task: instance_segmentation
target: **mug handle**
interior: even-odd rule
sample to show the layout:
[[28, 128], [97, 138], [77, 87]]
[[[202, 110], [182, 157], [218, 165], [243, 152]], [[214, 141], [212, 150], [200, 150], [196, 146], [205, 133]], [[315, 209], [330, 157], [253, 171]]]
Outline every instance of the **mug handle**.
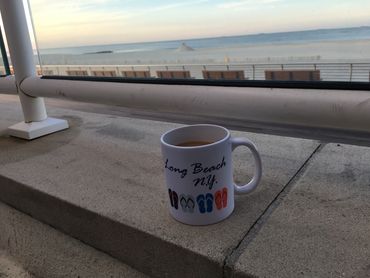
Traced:
[[255, 173], [252, 179], [249, 183], [246, 184], [241, 186], [237, 185], [234, 182], [234, 189], [236, 193], [249, 193], [255, 189], [260, 182], [262, 174], [262, 165], [261, 158], [258, 151], [257, 150], [256, 146], [249, 140], [245, 138], [231, 138], [232, 150], [233, 152], [237, 147], [241, 146], [245, 146], [249, 148], [253, 155], [254, 156], [256, 169]]

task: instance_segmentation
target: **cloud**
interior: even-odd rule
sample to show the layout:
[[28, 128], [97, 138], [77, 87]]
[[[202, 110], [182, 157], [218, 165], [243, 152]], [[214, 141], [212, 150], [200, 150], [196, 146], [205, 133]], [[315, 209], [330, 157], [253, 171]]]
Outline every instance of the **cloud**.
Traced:
[[196, 5], [209, 2], [209, 0], [197, 0], [180, 2], [158, 5], [145, 5], [141, 4], [135, 8], [135, 5], [125, 5], [131, 2], [138, 4], [135, 0], [69, 0], [60, 1], [39, 0], [32, 0], [31, 5], [31, 9], [35, 19], [39, 23], [44, 22], [43, 26], [53, 27], [63, 25], [89, 24], [94, 24], [104, 22], [124, 21], [130, 18], [140, 17], [154, 13], [160, 12], [173, 9], [178, 9], [182, 7]]
[[[118, 0], [68, 0], [60, 1], [40, 0], [32, 0], [30, 3], [32, 8], [36, 10], [48, 8], [46, 9], [56, 9], [60, 8], [77, 11], [77, 10], [81, 11], [82, 10], [88, 9], [93, 7], [97, 8], [100, 6], [105, 5], [111, 5], [118, 2], [116, 1]], [[122, 1], [123, 3], [127, 2], [131, 2], [134, 0], [125, 0], [127, 1]]]
[[[105, 43], [113, 41], [134, 40], [131, 37], [137, 38], [137, 33], [142, 33], [139, 26], [143, 21], [146, 22], [154, 19], [158, 21], [152, 29], [159, 28], [161, 18], [165, 18], [171, 15], [176, 15], [186, 7], [197, 8], [200, 4], [210, 2], [210, 0], [168, 1], [153, 2], [130, 0], [67, 0], [61, 1], [39, 0], [31, 0], [31, 8], [34, 20], [37, 37], [42, 48], [62, 45], [79, 44], [88, 44], [92, 41], [101, 41]], [[153, 33], [148, 26], [146, 26], [147, 33]]]
[[238, 0], [240, 1], [235, 1], [227, 2], [217, 5], [218, 8], [223, 9], [231, 9], [248, 6], [252, 6], [270, 4], [284, 1], [282, 0]]
[[143, 7], [140, 8], [140, 11], [134, 12], [131, 17], [141, 16], [143, 15], [161, 11], [173, 9], [181, 7], [190, 6], [198, 4], [205, 3], [209, 2], [209, 0], [194, 0], [196, 1], [191, 1], [181, 2], [164, 5], [159, 6], [157, 7], [153, 7], [149, 8]]

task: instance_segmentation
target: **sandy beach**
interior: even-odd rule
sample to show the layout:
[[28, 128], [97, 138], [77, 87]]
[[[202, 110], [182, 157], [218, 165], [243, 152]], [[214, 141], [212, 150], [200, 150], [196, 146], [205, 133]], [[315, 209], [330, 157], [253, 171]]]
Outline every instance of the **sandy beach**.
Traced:
[[[370, 60], [370, 39], [362, 39], [360, 40], [340, 40], [309, 42], [284, 43], [238, 44], [220, 47], [216, 44], [212, 47], [194, 48], [190, 44], [185, 47], [179, 41], [179, 48], [149, 50], [143, 51], [106, 51], [97, 53], [79, 54], [51, 54], [43, 55], [41, 50], [41, 63], [44, 75], [83, 75], [96, 76], [95, 72], [108, 71], [109, 76], [125, 76], [122, 71], [147, 71], [149, 77], [158, 78], [158, 71], [188, 71], [191, 78], [203, 79], [203, 70], [235, 70], [244, 72], [245, 79], [254, 80], [265, 80], [265, 71], [286, 69], [297, 70], [320, 70], [320, 80], [327, 81], [350, 81], [369, 82]], [[38, 61], [37, 56], [34, 57]]]

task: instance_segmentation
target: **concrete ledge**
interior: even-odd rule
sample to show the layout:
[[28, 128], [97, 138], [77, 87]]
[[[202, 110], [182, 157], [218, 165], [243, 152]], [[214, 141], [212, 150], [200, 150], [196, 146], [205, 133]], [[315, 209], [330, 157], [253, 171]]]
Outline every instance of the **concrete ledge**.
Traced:
[[6, 252], [0, 250], [0, 277], [19, 278], [34, 278], [34, 276], [24, 269], [24, 267], [19, 264], [15, 259]]
[[[247, 136], [255, 142], [261, 151], [264, 168], [263, 183], [253, 194], [237, 197], [235, 213], [226, 221], [206, 227], [191, 227], [175, 222], [167, 212], [167, 198], [162, 171], [159, 138], [163, 132], [178, 125], [153, 121], [141, 120], [61, 109], [50, 109], [53, 116], [70, 120], [71, 129], [30, 142], [8, 137], [1, 131], [13, 122], [19, 121], [20, 109], [13, 103], [0, 104], [0, 200], [86, 243], [151, 276], [162, 277], [370, 277], [370, 243], [369, 200], [370, 196], [369, 177], [370, 152], [368, 148], [333, 144], [321, 145], [313, 141], [237, 132], [231, 132], [237, 136]], [[28, 245], [15, 240], [22, 227], [18, 226], [14, 230], [0, 224], [0, 249], [14, 250], [15, 242], [26, 247], [17, 249], [31, 254], [42, 249], [42, 245]], [[247, 153], [238, 151], [235, 155], [235, 177], [239, 183], [248, 180], [253, 172], [250, 166], [253, 160]], [[37, 221], [30, 217], [18, 222], [29, 225], [27, 221]], [[0, 203], [0, 221], [7, 218], [2, 212]], [[77, 262], [74, 266], [78, 268], [83, 267], [84, 262]], [[128, 268], [132, 275], [142, 275]], [[42, 231], [37, 238], [44, 236]]]
[[[174, 124], [110, 116], [60, 109], [50, 109], [49, 113], [54, 117], [66, 119], [70, 122], [70, 129], [30, 142], [26, 142], [0, 133], [0, 200], [23, 212], [96, 248], [149, 275], [157, 277], [223, 277], [225, 260], [237, 247], [266, 209], [281, 191], [298, 172], [319, 144], [313, 141], [237, 132], [231, 132], [235, 136], [248, 137], [255, 142], [261, 152], [264, 168], [263, 181], [257, 190], [250, 195], [238, 196], [236, 200], [236, 208], [232, 216], [224, 222], [204, 227], [192, 227], [181, 224], [171, 218], [167, 210], [168, 201], [164, 181], [159, 141], [160, 135], [167, 130], [179, 126]], [[248, 181], [253, 173], [252, 157], [246, 152], [237, 150], [234, 161], [236, 182]], [[20, 112], [18, 106], [0, 103], [0, 131], [19, 119]]]
[[86, 245], [38, 221], [33, 218], [18, 211], [0, 202], [0, 249], [7, 250], [7, 254], [0, 252], [0, 277], [19, 278], [46, 277], [50, 278], [57, 277], [106, 277], [117, 278], [121, 277], [140, 278], [148, 277], [136, 271], [113, 258]]
[[328, 144], [311, 160], [302, 177], [292, 184], [288, 194], [283, 199], [281, 203], [261, 226], [259, 231], [241, 244], [240, 256], [234, 265], [233, 276], [237, 278], [248, 277], [347, 277], [366, 278], [370, 277], [370, 148], [332, 144]]

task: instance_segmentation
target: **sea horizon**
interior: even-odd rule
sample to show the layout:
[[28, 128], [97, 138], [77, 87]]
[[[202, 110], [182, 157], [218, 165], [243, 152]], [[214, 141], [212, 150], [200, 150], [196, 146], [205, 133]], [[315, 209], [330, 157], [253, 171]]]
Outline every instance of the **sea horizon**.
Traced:
[[140, 52], [158, 50], [166, 50], [177, 49], [183, 42], [190, 47], [196, 49], [232, 46], [262, 44], [273, 44], [279, 43], [284, 44], [304, 42], [346, 41], [351, 40], [361, 40], [370, 39], [370, 26], [359, 26], [357, 27], [333, 28], [325, 28], [296, 31], [248, 34], [246, 35], [226, 36], [208, 37], [200, 38], [171, 40], [165, 40], [141, 42], [124, 43], [102, 44], [78, 46], [70, 46], [57, 48], [39, 48], [41, 55], [58, 54], [70, 54], [75, 55], [101, 53], [99, 52], [119, 53]]

